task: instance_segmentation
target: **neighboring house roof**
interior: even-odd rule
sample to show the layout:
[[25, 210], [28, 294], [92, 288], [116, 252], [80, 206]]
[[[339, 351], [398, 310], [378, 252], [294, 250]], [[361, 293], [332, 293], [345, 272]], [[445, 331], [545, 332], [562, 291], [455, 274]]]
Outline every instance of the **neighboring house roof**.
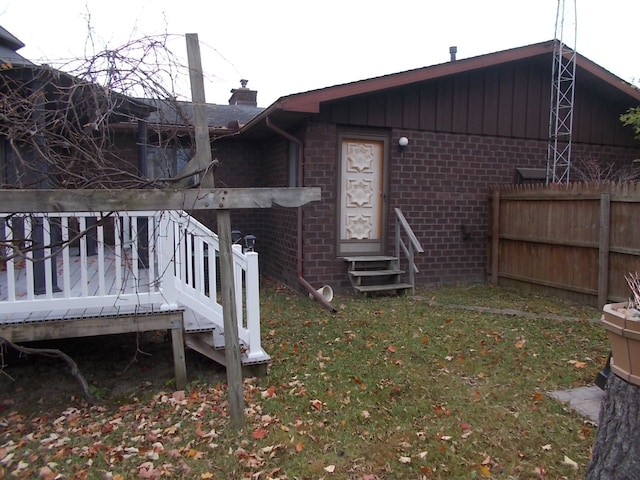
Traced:
[[[206, 104], [208, 124], [210, 128], [216, 129], [237, 131], [243, 125], [260, 113], [264, 108], [247, 105], [230, 105]], [[192, 102], [182, 101], [148, 99], [139, 99], [137, 100], [155, 108], [148, 118], [150, 124], [182, 126], [193, 125], [194, 112]]]
[[34, 64], [17, 53], [18, 50], [26, 45], [0, 25], [0, 65], [28, 66]]
[[[266, 117], [276, 119], [281, 127], [285, 128], [308, 116], [319, 112], [321, 103], [339, 100], [358, 95], [373, 93], [457, 74], [499, 65], [515, 61], [544, 57], [549, 57], [549, 66], [550, 70], [555, 41], [549, 41], [464, 59], [353, 82], [285, 96], [280, 98], [244, 126], [240, 133], [263, 135], [267, 134]], [[626, 96], [640, 102], [640, 90], [634, 86], [611, 73], [580, 54], [576, 53], [576, 67], [588, 77], [588, 81], [599, 81], [610, 86], [616, 94]]]

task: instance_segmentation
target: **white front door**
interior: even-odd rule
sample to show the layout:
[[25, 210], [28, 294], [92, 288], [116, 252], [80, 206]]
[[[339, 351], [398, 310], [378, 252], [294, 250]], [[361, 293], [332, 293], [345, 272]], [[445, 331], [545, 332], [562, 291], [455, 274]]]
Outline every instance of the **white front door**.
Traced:
[[384, 250], [385, 172], [386, 141], [384, 137], [342, 136], [340, 140], [340, 180], [338, 218], [339, 239], [338, 256], [361, 255], [381, 255]]

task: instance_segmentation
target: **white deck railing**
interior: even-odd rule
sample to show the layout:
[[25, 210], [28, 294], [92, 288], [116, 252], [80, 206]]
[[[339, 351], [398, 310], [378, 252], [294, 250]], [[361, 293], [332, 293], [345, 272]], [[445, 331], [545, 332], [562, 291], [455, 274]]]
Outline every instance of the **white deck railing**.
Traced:
[[[217, 235], [185, 212], [177, 211], [158, 212], [65, 213], [29, 214], [0, 214], [0, 324], [40, 321], [184, 309], [186, 331], [212, 331], [219, 336], [223, 331], [223, 307], [219, 302], [219, 240]], [[239, 245], [233, 247], [233, 256], [238, 334], [250, 362], [269, 358], [261, 348], [259, 298], [258, 257], [254, 252], [243, 253]]]

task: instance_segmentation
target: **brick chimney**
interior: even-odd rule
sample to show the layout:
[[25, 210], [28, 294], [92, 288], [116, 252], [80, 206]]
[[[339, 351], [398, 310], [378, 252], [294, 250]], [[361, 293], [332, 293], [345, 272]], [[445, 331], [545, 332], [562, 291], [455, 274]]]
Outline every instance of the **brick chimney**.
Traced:
[[246, 87], [248, 80], [244, 79], [240, 80], [241, 88], [231, 90], [232, 95], [229, 100], [229, 105], [242, 105], [257, 106], [257, 91], [252, 90]]

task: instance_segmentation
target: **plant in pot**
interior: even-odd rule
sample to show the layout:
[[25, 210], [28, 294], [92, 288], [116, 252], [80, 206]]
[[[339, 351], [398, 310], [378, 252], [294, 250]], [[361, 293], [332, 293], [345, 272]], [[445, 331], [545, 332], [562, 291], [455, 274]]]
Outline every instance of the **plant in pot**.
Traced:
[[611, 371], [629, 383], [640, 386], [640, 274], [636, 272], [635, 274], [628, 274], [625, 278], [631, 290], [632, 295], [627, 302], [606, 304], [603, 309], [602, 323], [607, 331], [612, 353], [610, 364]]

